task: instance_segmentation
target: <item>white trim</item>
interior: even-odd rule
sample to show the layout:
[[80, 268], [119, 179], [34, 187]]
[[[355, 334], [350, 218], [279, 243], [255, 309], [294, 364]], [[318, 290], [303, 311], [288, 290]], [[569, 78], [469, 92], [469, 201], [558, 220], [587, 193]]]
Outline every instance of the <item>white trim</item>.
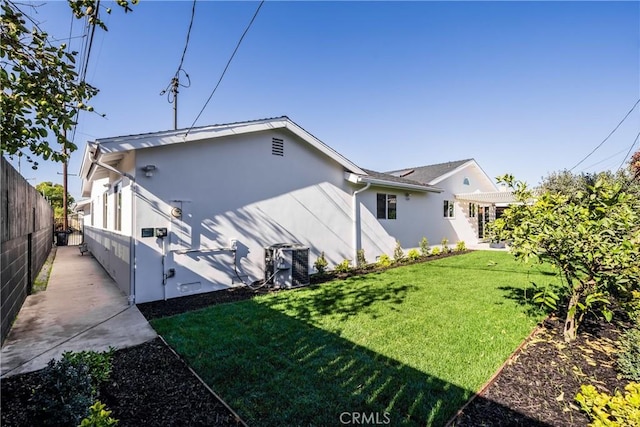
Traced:
[[442, 193], [444, 190], [437, 188], [430, 188], [424, 185], [418, 184], [412, 184], [374, 178], [367, 175], [358, 175], [354, 173], [345, 172], [345, 179], [350, 182], [359, 184], [366, 183], [382, 187], [393, 188], [406, 189], [415, 191], [426, 192]]
[[515, 202], [515, 197], [511, 191], [499, 191], [495, 192], [485, 192], [463, 193], [455, 194], [454, 196], [456, 200], [473, 202], [480, 203], [490, 204], [501, 203], [511, 203]]

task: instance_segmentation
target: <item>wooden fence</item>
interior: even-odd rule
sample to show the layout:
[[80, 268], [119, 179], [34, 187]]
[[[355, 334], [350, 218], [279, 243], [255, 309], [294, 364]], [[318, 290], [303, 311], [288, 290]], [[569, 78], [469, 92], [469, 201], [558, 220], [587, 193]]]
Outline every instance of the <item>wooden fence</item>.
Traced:
[[0, 195], [1, 238], [0, 247], [0, 286], [1, 340], [4, 341], [14, 320], [31, 289], [36, 276], [45, 262], [51, 250], [53, 242], [53, 211], [50, 205], [11, 165], [6, 159], [2, 157]]

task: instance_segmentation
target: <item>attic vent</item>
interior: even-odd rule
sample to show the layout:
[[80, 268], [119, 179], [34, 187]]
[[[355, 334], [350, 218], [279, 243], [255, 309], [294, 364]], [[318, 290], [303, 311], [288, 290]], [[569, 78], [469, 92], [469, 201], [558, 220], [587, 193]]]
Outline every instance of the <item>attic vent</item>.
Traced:
[[272, 138], [272, 155], [279, 156], [283, 156], [284, 154], [283, 139], [277, 138]]

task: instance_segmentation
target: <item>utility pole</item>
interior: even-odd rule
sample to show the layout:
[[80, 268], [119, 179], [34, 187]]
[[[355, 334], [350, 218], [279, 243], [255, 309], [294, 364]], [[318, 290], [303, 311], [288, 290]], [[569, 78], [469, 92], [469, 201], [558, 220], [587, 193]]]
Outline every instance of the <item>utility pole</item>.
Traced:
[[174, 130], [178, 129], [177, 119], [178, 107], [178, 98], [179, 78], [177, 74], [176, 75], [172, 80], [171, 83], [171, 90], [173, 94], [173, 100], [174, 106], [173, 104], [174, 116]]
[[[68, 230], [67, 199], [68, 176], [68, 172], [67, 170], [68, 166], [68, 162], [67, 153], [66, 143], [63, 146], [63, 153], [64, 157], [63, 168], [63, 229], [64, 231]], [[63, 129], [63, 136], [66, 142], [66, 129]]]

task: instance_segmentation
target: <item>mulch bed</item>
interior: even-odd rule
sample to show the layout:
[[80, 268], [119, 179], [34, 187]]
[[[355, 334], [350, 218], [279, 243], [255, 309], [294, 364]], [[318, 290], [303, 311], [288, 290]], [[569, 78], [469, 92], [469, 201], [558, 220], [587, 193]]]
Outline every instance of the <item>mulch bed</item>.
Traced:
[[622, 330], [630, 325], [624, 322], [586, 321], [575, 342], [568, 344], [563, 340], [563, 320], [552, 316], [545, 320], [539, 329], [513, 358], [508, 361], [492, 383], [465, 407], [450, 425], [457, 426], [548, 426], [562, 427], [585, 426], [590, 422], [585, 414], [580, 411], [574, 399], [582, 384], [593, 384], [600, 391], [612, 394], [617, 390], [623, 390], [628, 381], [619, 378], [615, 369], [616, 342]]
[[[243, 426], [243, 422], [202, 384], [186, 365], [161, 339], [157, 339], [147, 343], [115, 352], [110, 380], [100, 388], [98, 397], [112, 412], [111, 416], [119, 420], [118, 426]], [[1, 426], [27, 426], [50, 425], [46, 420], [33, 419], [29, 399], [39, 382], [41, 371], [4, 378], [1, 384]]]
[[[470, 401], [449, 424], [453, 426], [586, 426], [589, 420], [575, 405], [574, 398], [581, 385], [589, 383], [608, 393], [623, 389], [627, 381], [618, 379], [615, 369], [615, 341], [627, 324], [592, 320], [586, 321], [576, 342], [567, 345], [562, 339], [562, 320], [551, 316], [541, 324], [538, 330], [505, 365], [503, 369], [481, 393]], [[99, 398], [112, 411], [112, 416], [120, 420], [119, 426], [233, 426], [242, 425], [233, 412], [202, 383], [179, 357], [160, 338], [142, 345], [116, 351], [110, 381], [101, 388]], [[1, 426], [24, 426], [43, 425], [42, 420], [34, 420], [27, 409], [31, 392], [38, 384], [40, 371], [2, 379], [1, 385]], [[147, 319], [169, 316], [217, 304], [249, 299], [257, 295], [276, 291], [262, 288], [257, 291], [245, 288], [227, 290], [137, 305]], [[314, 283], [333, 279], [335, 275], [314, 278]]]

